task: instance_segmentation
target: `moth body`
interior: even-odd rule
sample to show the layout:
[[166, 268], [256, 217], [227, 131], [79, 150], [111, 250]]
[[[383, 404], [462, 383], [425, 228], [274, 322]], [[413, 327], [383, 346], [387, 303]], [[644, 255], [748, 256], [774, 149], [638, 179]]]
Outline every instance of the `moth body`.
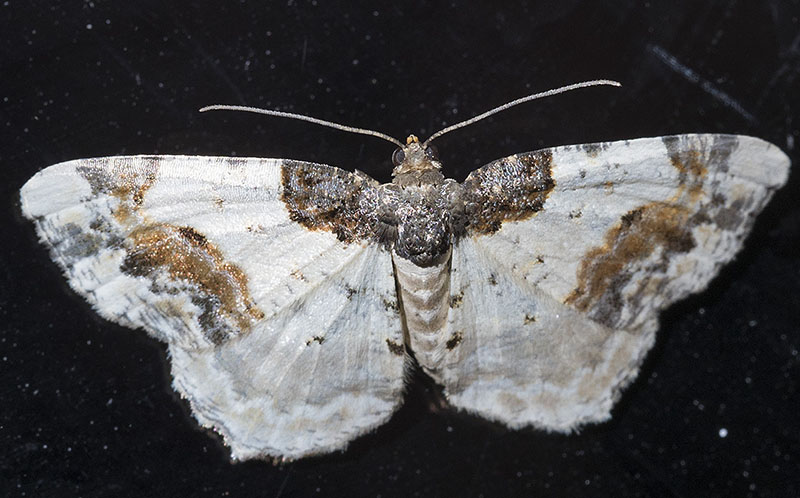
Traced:
[[464, 192], [462, 186], [453, 180], [446, 180], [440, 171], [441, 166], [434, 150], [422, 144], [412, 135], [407, 140], [406, 146], [397, 149], [392, 157], [395, 164], [393, 184], [385, 186], [384, 191], [392, 191], [384, 204], [387, 212], [394, 213], [396, 228], [391, 232], [397, 236], [389, 241], [392, 245], [392, 258], [404, 321], [407, 345], [421, 366], [434, 377], [448, 345], [448, 337], [445, 331], [450, 299], [450, 269], [453, 243], [463, 232]]

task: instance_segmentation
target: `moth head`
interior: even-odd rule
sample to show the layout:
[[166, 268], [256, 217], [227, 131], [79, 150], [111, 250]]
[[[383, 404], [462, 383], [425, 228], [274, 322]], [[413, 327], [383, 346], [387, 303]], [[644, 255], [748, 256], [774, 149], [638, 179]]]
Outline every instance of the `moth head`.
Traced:
[[438, 159], [438, 152], [435, 146], [421, 143], [416, 136], [410, 135], [406, 141], [406, 145], [398, 147], [394, 152], [392, 156], [394, 167], [392, 174], [396, 180], [401, 177], [407, 179], [412, 177], [420, 180], [429, 173], [438, 173], [441, 169], [441, 164]]

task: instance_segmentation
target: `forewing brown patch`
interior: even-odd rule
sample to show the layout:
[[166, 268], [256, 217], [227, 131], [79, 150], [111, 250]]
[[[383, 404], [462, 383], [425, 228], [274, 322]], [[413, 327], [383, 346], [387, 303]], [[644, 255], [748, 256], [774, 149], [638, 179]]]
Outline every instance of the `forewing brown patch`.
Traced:
[[504, 222], [526, 220], [542, 210], [548, 196], [556, 186], [552, 174], [553, 154], [549, 149], [510, 156], [493, 162], [471, 173], [464, 183], [466, 213], [468, 220], [467, 232], [477, 235], [491, 234], [499, 230]]

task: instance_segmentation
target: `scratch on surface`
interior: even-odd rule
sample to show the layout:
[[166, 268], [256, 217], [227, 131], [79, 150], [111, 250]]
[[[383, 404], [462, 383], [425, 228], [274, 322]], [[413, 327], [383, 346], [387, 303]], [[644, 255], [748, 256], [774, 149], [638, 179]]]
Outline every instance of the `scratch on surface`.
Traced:
[[779, 68], [775, 71], [767, 84], [765, 85], [757, 102], [757, 106], [760, 106], [781, 79], [785, 79], [785, 88], [792, 88], [794, 81], [800, 73], [800, 65], [798, 62], [798, 56], [800, 53], [800, 33], [793, 40], [788, 49], [781, 52], [779, 57], [784, 61]]
[[300, 67], [301, 71], [304, 69], [306, 60], [307, 52], [307, 51], [308, 37], [304, 38], [302, 50]]
[[280, 498], [283, 493], [284, 490], [293, 469], [293, 466], [289, 466], [285, 476], [280, 486], [276, 495], [275, 494], [275, 498]]
[[183, 23], [176, 21], [176, 25], [184, 35], [183, 44], [185, 46], [187, 41], [194, 48], [195, 52], [199, 54], [202, 60], [207, 64], [211, 71], [219, 77], [232, 91], [239, 102], [244, 103], [246, 102], [244, 95], [234, 81], [221, 69], [220, 65], [203, 47], [189, 31], [187, 27]]
[[130, 59], [118, 51], [112, 48], [112, 45], [108, 43], [101, 43], [100, 46], [104, 50], [133, 78], [137, 86], [141, 86], [150, 94], [154, 96], [164, 109], [168, 109], [174, 113], [178, 114], [180, 112], [171, 100], [167, 99], [164, 95], [164, 91], [160, 90], [157, 86], [152, 84], [146, 79], [143, 81], [138, 71], [132, 65]]
[[739, 114], [752, 124], [757, 123], [757, 118], [749, 112], [731, 96], [715, 87], [713, 83], [703, 78], [694, 71], [677, 60], [678, 59], [659, 46], [649, 44], [648, 49], [652, 52], [672, 69], [686, 78], [687, 80], [700, 86], [700, 88]]

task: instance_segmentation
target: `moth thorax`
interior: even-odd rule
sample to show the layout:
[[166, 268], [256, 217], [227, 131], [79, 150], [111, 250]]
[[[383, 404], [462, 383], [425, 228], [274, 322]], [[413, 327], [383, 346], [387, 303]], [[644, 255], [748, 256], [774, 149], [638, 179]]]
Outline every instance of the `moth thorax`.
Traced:
[[451, 248], [446, 255], [438, 260], [438, 264], [427, 266], [419, 266], [393, 252], [393, 260], [411, 348], [421, 366], [434, 371], [442, 357], [447, 339], [443, 332], [449, 310], [450, 264]]

